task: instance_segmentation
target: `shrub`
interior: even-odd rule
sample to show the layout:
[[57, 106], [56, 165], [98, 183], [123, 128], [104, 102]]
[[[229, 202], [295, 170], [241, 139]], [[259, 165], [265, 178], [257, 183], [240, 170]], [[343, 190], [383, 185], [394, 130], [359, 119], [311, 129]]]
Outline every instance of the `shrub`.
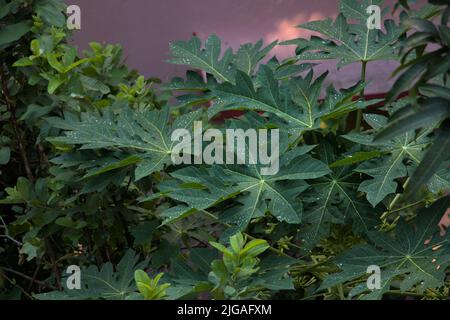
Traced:
[[[198, 38], [170, 43], [171, 63], [187, 65], [194, 70], [155, 89], [151, 86], [157, 79], [145, 79], [122, 65], [120, 46], [91, 44], [91, 50], [78, 57], [77, 49], [67, 43], [68, 32], [64, 27], [63, 7], [58, 0], [15, 1], [2, 5], [0, 24], [7, 26], [0, 31], [2, 96], [1, 160], [4, 166], [3, 237], [1, 274], [4, 297], [50, 299], [170, 299], [206, 297], [220, 299], [314, 299], [377, 299], [398, 295], [436, 299], [448, 297], [449, 235], [438, 236], [438, 222], [450, 204], [449, 187], [448, 152], [436, 153], [436, 146], [447, 140], [446, 125], [448, 102], [445, 83], [448, 67], [436, 68], [422, 46], [432, 40], [440, 44], [439, 58], [446, 58], [448, 28], [444, 17], [438, 33], [428, 23], [437, 14], [447, 17], [448, 8], [437, 2], [418, 11], [403, 9], [400, 23], [384, 19], [385, 30], [369, 29], [366, 24], [366, 7], [375, 1], [341, 1], [339, 17], [299, 26], [324, 35], [281, 43], [297, 45], [296, 54], [286, 60], [266, 59], [277, 42], [264, 46], [262, 42], [242, 45], [235, 53], [230, 47], [221, 55], [221, 40], [212, 34], [203, 45]], [[196, 140], [195, 121], [202, 121], [203, 130], [214, 129], [219, 133], [232, 129], [279, 129], [279, 171], [273, 175], [261, 175], [262, 164], [174, 164], [171, 156], [179, 151], [171, 133], [181, 128]], [[399, 78], [383, 106], [376, 108], [382, 100], [365, 100], [366, 66], [374, 60], [399, 60], [407, 71]], [[340, 65], [361, 63], [361, 80], [350, 88], [340, 89], [322, 85], [328, 74], [315, 75], [312, 60], [337, 59]], [[70, 290], [66, 285], [70, 277], [64, 270], [69, 265], [81, 266], [82, 290]], [[370, 289], [366, 281], [373, 266], [380, 268], [382, 276], [379, 288]], [[410, 88], [408, 80], [416, 67], [422, 76], [405, 98], [394, 100], [401, 92]], [[416, 123], [404, 120], [423, 116], [423, 105], [434, 115]], [[420, 37], [406, 32], [413, 24], [426, 29]], [[221, 122], [224, 111], [242, 111]], [[412, 46], [417, 53], [400, 55]], [[176, 103], [166, 102], [175, 95]]]

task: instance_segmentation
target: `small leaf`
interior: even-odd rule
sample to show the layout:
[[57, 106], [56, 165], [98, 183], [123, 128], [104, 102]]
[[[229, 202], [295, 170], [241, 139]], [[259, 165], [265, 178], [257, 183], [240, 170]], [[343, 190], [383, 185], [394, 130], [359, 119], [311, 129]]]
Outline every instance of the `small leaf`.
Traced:
[[222, 253], [231, 256], [233, 255], [233, 253], [223, 245], [219, 243], [214, 242], [210, 242], [211, 247], [212, 246], [221, 252]]
[[4, 165], [8, 163], [10, 160], [10, 148], [8, 147], [1, 147], [0, 150], [0, 165]]
[[266, 240], [258, 239], [254, 239], [247, 243], [244, 248], [240, 253], [240, 254], [244, 256], [247, 255], [253, 257], [255, 257], [259, 255], [265, 251], [270, 247]]
[[107, 94], [110, 92], [110, 88], [99, 80], [95, 78], [92, 78], [81, 74], [80, 79], [85, 89], [89, 90], [98, 91], [102, 93], [103, 94]]
[[48, 93], [51, 94], [52, 94], [66, 81], [59, 75], [55, 76], [50, 76], [50, 77], [48, 85]]
[[28, 33], [30, 29], [30, 25], [27, 21], [23, 21], [12, 25], [7, 25], [7, 26], [0, 29], [0, 47], [18, 40], [27, 33]]

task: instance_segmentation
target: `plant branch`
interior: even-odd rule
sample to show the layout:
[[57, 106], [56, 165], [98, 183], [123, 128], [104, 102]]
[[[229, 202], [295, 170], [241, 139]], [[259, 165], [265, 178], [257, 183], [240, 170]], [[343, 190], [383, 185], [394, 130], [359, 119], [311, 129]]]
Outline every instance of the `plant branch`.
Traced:
[[49, 239], [47, 239], [46, 242], [47, 249], [48, 255], [50, 259], [52, 270], [55, 276], [56, 281], [57, 285], [57, 289], [60, 291], [62, 290], [61, 279], [61, 274], [59, 269], [57, 265], [57, 260], [56, 262], [54, 251]]
[[9, 235], [9, 231], [7, 226], [5, 222], [1, 216], [0, 217], [0, 221], [2, 224], [5, 231], [4, 230], [4, 235], [0, 235], [0, 237], [2, 237], [8, 239], [16, 244], [16, 245], [21, 246], [22, 246], [22, 243], [19, 241], [15, 239]]
[[4, 274], [3, 275], [3, 276], [9, 283], [15, 287], [19, 288], [20, 291], [31, 300], [33, 300], [33, 297], [20, 286], [14, 281]]
[[3, 270], [10, 273], [14, 274], [39, 285], [46, 288], [53, 290], [56, 290], [56, 288], [49, 284], [46, 284], [48, 283], [36, 279], [13, 269], [12, 269], [5, 267], [0, 267]]

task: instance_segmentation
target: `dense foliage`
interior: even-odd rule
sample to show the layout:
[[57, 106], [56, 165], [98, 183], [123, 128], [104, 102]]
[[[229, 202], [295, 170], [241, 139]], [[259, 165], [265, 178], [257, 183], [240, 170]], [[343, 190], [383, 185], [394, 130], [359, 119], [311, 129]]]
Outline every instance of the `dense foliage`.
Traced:
[[[450, 204], [449, 136], [448, 132], [449, 94], [446, 78], [449, 68], [448, 1], [436, 1], [415, 12], [402, 0], [397, 21], [384, 18], [384, 30], [367, 28], [367, 6], [383, 4], [381, 0], [341, 0], [339, 17], [298, 26], [322, 34], [308, 39], [294, 39], [281, 44], [243, 44], [235, 53], [230, 47], [222, 53], [221, 40], [213, 34], [203, 44], [199, 38], [170, 43], [171, 63], [190, 66], [185, 78], [176, 78], [155, 88], [156, 79], [146, 79], [123, 65], [120, 46], [93, 44], [81, 55], [68, 42], [64, 5], [58, 0], [0, 0], [0, 163], [1, 167], [0, 256], [0, 297], [8, 299], [171, 299], [194, 298], [235, 299], [372, 299], [408, 296], [429, 299], [445, 299], [449, 295], [450, 234], [439, 233], [438, 223]], [[279, 128], [280, 170], [275, 175], [262, 176], [260, 164], [212, 164], [174, 165], [171, 158], [177, 143], [170, 138], [175, 129], [194, 130], [194, 121], [203, 121], [203, 130]], [[375, 60], [399, 60], [402, 73], [385, 101], [364, 99], [366, 66]], [[316, 75], [312, 61], [334, 59], [341, 66], [355, 62], [361, 64], [361, 80], [350, 88], [323, 87], [327, 74]], [[297, 45], [296, 54], [285, 60], [267, 59], [275, 45]], [[81, 266], [81, 290], [67, 288], [67, 266]], [[367, 287], [368, 267], [375, 265], [381, 268], [381, 287], [373, 290]], [[240, 110], [239, 116], [223, 117], [225, 111]], [[442, 17], [438, 28], [431, 21], [434, 16]], [[425, 50], [429, 43], [438, 44], [434, 51]], [[395, 99], [408, 89], [406, 97]]]

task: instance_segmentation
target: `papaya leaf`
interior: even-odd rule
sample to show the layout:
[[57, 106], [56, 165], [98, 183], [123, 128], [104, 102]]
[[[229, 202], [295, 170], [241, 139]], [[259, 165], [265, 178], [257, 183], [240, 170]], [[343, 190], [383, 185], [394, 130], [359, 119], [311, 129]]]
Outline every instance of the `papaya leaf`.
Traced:
[[[139, 180], [159, 170], [172, 163], [171, 156], [172, 149], [177, 142], [171, 140], [172, 131], [180, 127], [192, 131], [194, 121], [200, 116], [201, 111], [192, 112], [181, 116], [174, 121], [172, 125], [168, 125], [169, 119], [169, 112], [167, 107], [161, 111], [157, 110], [136, 113], [129, 109], [117, 116], [106, 110], [102, 116], [90, 112], [82, 114], [81, 121], [75, 118], [63, 120], [59, 118], [47, 118], [48, 122], [55, 127], [65, 130], [65, 135], [48, 139], [54, 143], [64, 143], [70, 145], [81, 145], [81, 150], [97, 149], [133, 151], [135, 157], [127, 159], [127, 163], [115, 164], [120, 166], [137, 163], [134, 179]], [[136, 156], [140, 158], [138, 162]]]
[[[379, 203], [384, 200], [386, 196], [396, 192], [398, 185], [396, 179], [409, 176], [409, 171], [414, 171], [424, 155], [424, 150], [430, 142], [430, 129], [422, 131], [417, 137], [414, 132], [409, 131], [388, 141], [383, 143], [374, 141], [374, 135], [365, 133], [361, 134], [357, 133], [352, 133], [342, 136], [346, 139], [364, 145], [369, 146], [369, 150], [376, 149], [382, 152], [383, 156], [363, 162], [355, 170], [368, 175], [374, 178], [363, 181], [360, 185], [358, 190], [366, 193], [367, 200], [375, 207]], [[377, 131], [386, 126], [387, 118], [381, 115], [370, 114], [365, 116], [365, 120]], [[448, 180], [440, 174], [435, 173], [432, 178], [434, 183], [443, 186], [449, 186]], [[408, 158], [413, 163], [408, 163]]]
[[[99, 268], [94, 265], [81, 269], [81, 280], [82, 290], [77, 290], [69, 289], [65, 286], [63, 291], [56, 291], [40, 294], [36, 294], [35, 297], [40, 300], [89, 300], [94, 299], [117, 300], [125, 300], [137, 290], [134, 278], [134, 274], [136, 270], [142, 269], [147, 267], [149, 261], [145, 260], [139, 263], [140, 256], [135, 254], [133, 250], [128, 250], [114, 269], [113, 265], [109, 262], [103, 265]], [[66, 283], [65, 278], [62, 283]]]
[[342, 272], [330, 275], [321, 283], [319, 290], [361, 278], [363, 282], [369, 266], [375, 265], [380, 267], [384, 285], [379, 290], [385, 291], [389, 286], [390, 280], [400, 275], [400, 288], [403, 292], [417, 286], [422, 291], [428, 288], [437, 288], [444, 285], [445, 271], [450, 262], [449, 235], [443, 237], [439, 236], [438, 223], [442, 215], [450, 205], [450, 198], [448, 196], [437, 201], [428, 208], [422, 210], [411, 225], [401, 219], [393, 235], [379, 232], [369, 232], [369, 244], [358, 245], [344, 253], [336, 259], [337, 266], [341, 268]]
[[[399, 57], [398, 53], [399, 47], [398, 38], [405, 31], [398, 27], [394, 21], [389, 19], [384, 21], [384, 26], [385, 32], [375, 28], [368, 28], [367, 23], [369, 16], [367, 12], [367, 8], [372, 5], [379, 5], [384, 1], [380, 0], [341, 0], [340, 5], [340, 13], [335, 21], [329, 18], [325, 20], [308, 22], [297, 27], [323, 34], [324, 38], [317, 37], [313, 37], [309, 40], [303, 39], [296, 39], [285, 42], [281, 44], [290, 45], [294, 44], [298, 46], [298, 58], [302, 60], [322, 60], [339, 59], [338, 68], [354, 62], [366, 62], [378, 60], [397, 60]], [[358, 21], [356, 23], [349, 23], [350, 19]], [[385, 10], [381, 15], [385, 16]]]

